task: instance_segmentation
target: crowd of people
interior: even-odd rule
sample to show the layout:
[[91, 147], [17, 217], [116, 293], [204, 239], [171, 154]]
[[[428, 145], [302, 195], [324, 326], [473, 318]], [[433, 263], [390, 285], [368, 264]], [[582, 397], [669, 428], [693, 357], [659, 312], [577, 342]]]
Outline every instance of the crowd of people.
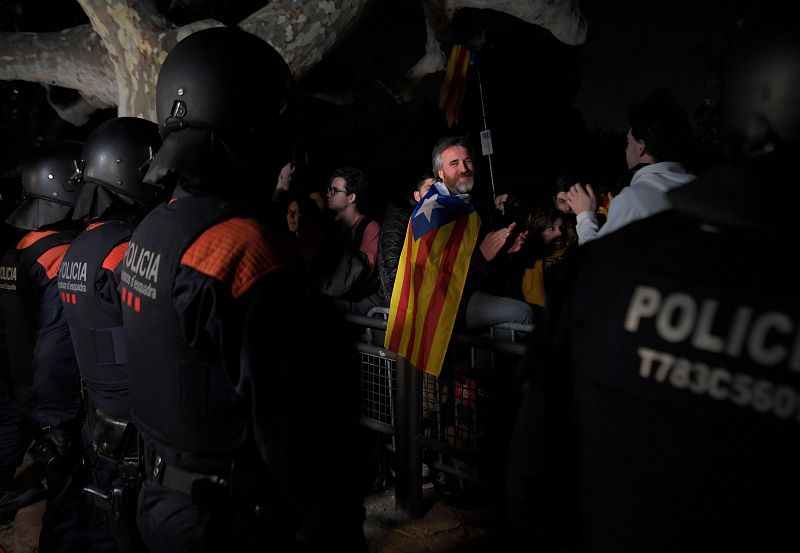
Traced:
[[[218, 27], [189, 35], [168, 54], [158, 78], [157, 124], [134, 117], [111, 118], [94, 129], [84, 143], [54, 142], [33, 153], [21, 167], [22, 201], [7, 218], [0, 271], [0, 414], [0, 508], [4, 517], [46, 496], [39, 551], [79, 551], [366, 551], [363, 508], [353, 454], [358, 448], [358, 388], [346, 366], [348, 343], [341, 317], [397, 306], [414, 268], [406, 260], [417, 236], [410, 221], [434, 221], [449, 197], [463, 201], [480, 222], [469, 256], [454, 325], [468, 332], [507, 322], [530, 325], [528, 359], [508, 461], [509, 533], [544, 551], [691, 551], [748, 544], [766, 551], [791, 538], [793, 509], [773, 498], [778, 489], [789, 500], [799, 492], [797, 426], [800, 410], [797, 294], [777, 233], [790, 225], [793, 200], [774, 208], [771, 193], [793, 197], [791, 163], [800, 142], [800, 118], [790, 96], [800, 90], [797, 38], [775, 32], [742, 49], [731, 74], [722, 131], [733, 163], [697, 176], [684, 164], [692, 130], [686, 113], [663, 92], [631, 106], [624, 154], [629, 172], [610, 190], [563, 175], [554, 181], [547, 201], [535, 203], [514, 191], [501, 191], [485, 206], [474, 193], [482, 184], [468, 138], [449, 135], [432, 144], [431, 167], [421, 167], [403, 205], [376, 206], [375, 182], [360, 167], [338, 166], [324, 182], [303, 182], [292, 163], [276, 163], [271, 142], [294, 83], [287, 65], [267, 43], [244, 32]], [[46, 470], [47, 488], [20, 488], [13, 476], [26, 451]], [[261, 204], [264, 167], [275, 167], [275, 189], [268, 210]], [[238, 90], [260, 90], [257, 102], [236, 101]]]

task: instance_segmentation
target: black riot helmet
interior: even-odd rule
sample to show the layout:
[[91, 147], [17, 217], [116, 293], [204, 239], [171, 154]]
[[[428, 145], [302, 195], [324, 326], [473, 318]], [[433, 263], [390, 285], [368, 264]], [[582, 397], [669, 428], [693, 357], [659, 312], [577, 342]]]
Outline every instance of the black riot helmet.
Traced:
[[118, 117], [106, 121], [97, 126], [86, 139], [79, 166], [84, 187], [73, 214], [74, 219], [96, 219], [114, 205], [131, 206], [151, 208], [164, 198], [157, 189], [143, 184], [143, 179], [161, 142], [157, 124], [137, 117]]
[[179, 180], [201, 186], [224, 175], [227, 181], [274, 181], [280, 166], [269, 163], [274, 154], [272, 147], [281, 134], [279, 123], [293, 82], [291, 72], [279, 53], [263, 40], [239, 29], [219, 27], [199, 31], [183, 39], [170, 51], [159, 72], [156, 94], [157, 119], [164, 144], [145, 180], [152, 184], [162, 184], [172, 176]]
[[796, 174], [796, 159], [800, 149], [800, 40], [792, 23], [780, 14], [767, 11], [761, 19], [755, 19], [742, 30], [737, 42], [726, 55], [727, 64], [722, 93], [720, 128], [720, 143], [728, 159], [725, 163], [705, 171], [696, 181], [670, 191], [667, 196], [677, 210], [719, 227], [743, 227], [784, 236], [793, 230], [795, 207], [800, 200], [800, 188], [793, 185]]
[[758, 25], [744, 33], [743, 37], [729, 55], [723, 94], [720, 127], [721, 143], [727, 155], [734, 159], [755, 157], [781, 149], [796, 150], [800, 142], [800, 49], [800, 39], [795, 29], [771, 22]]
[[77, 170], [77, 161], [81, 158], [82, 143], [74, 141], [59, 141], [44, 146], [38, 149], [22, 162], [21, 169], [22, 191], [22, 201], [6, 220], [9, 225], [26, 230], [38, 230], [69, 219], [74, 206], [78, 198], [82, 184], [75, 177]]

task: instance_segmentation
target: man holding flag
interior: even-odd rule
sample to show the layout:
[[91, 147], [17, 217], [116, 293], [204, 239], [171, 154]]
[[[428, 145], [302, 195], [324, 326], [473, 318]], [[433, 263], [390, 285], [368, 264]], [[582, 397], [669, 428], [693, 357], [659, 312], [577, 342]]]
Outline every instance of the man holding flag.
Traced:
[[[386, 348], [401, 355], [418, 368], [435, 376], [439, 375], [460, 306], [468, 275], [481, 271], [498, 253], [510, 235], [514, 225], [487, 234], [476, 251], [481, 222], [469, 195], [474, 185], [474, 168], [471, 149], [465, 139], [460, 137], [445, 137], [434, 146], [432, 158], [434, 171], [441, 181], [434, 184], [412, 212], [392, 294], [385, 344]], [[526, 304], [505, 298], [495, 298], [505, 304], [506, 299], [530, 310]], [[501, 316], [500, 322], [519, 318]], [[531, 315], [522, 313], [521, 319]]]

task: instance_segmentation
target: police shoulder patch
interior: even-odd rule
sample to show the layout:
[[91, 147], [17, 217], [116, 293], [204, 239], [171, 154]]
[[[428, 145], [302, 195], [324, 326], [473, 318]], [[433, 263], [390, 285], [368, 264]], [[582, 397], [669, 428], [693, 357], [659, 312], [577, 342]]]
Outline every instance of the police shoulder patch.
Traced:
[[181, 264], [229, 285], [234, 298], [240, 297], [260, 278], [278, 268], [279, 263], [274, 251], [267, 243], [263, 229], [256, 220], [247, 218], [231, 218], [204, 231], [185, 252], [181, 259]]
[[40, 240], [46, 237], [57, 233], [57, 231], [49, 230], [51, 231], [32, 231], [27, 233], [23, 236], [19, 242], [16, 247], [17, 250], [23, 250], [31, 246]]
[[41, 265], [44, 269], [48, 278], [51, 280], [57, 276], [60, 265], [69, 247], [69, 244], [61, 244], [63, 245], [56, 246], [46, 251], [37, 259], [37, 263]]
[[102, 263], [102, 268], [112, 271], [116, 269], [123, 257], [128, 246], [129, 242], [126, 241], [117, 245], [111, 250]]

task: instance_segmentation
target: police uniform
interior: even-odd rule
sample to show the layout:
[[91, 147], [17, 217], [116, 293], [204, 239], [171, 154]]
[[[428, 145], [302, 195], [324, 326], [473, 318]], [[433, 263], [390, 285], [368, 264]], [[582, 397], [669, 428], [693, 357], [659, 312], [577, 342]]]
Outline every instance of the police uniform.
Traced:
[[[253, 203], [263, 194], [259, 185], [285, 163], [277, 153], [284, 146], [282, 114], [293, 86], [292, 73], [279, 53], [257, 36], [229, 28], [196, 31], [173, 47], [159, 71], [155, 108], [163, 142], [143, 181], [162, 188], [177, 184], [172, 203], [151, 210], [134, 232], [122, 263], [120, 290], [127, 347], [132, 419], [143, 436], [146, 478], [140, 494], [138, 525], [151, 551], [291, 549], [300, 541], [305, 549], [335, 547], [350, 551], [366, 551], [358, 506], [340, 493], [322, 495], [309, 484], [317, 480], [310, 450], [331, 460], [335, 434], [323, 427], [341, 414], [332, 410], [324, 420], [310, 418], [315, 409], [301, 410], [306, 403], [323, 405], [314, 369], [331, 379], [342, 373], [308, 360], [324, 357], [325, 345], [297, 322], [301, 317], [316, 325], [323, 319], [306, 309], [304, 281], [285, 264], [276, 239], [267, 235], [246, 210], [222, 198], [240, 198]], [[318, 530], [331, 523], [354, 544], [361, 539], [361, 547], [353, 547]], [[253, 103], [240, 96], [246, 89], [259, 91]], [[310, 436], [311, 419], [322, 425], [319, 436]], [[326, 478], [336, 483], [352, 481], [336, 473]], [[338, 335], [344, 326], [340, 323], [327, 334]], [[337, 399], [333, 386], [324, 392]]]
[[[110, 525], [123, 551], [133, 550], [138, 546], [134, 519], [125, 520], [122, 494], [129, 496], [138, 490], [136, 429], [127, 424], [129, 410], [129, 392], [125, 365], [126, 353], [115, 271], [122, 259], [135, 225], [122, 219], [93, 223], [72, 242], [60, 266], [58, 281], [59, 293], [68, 322], [85, 394], [87, 421], [83, 432], [87, 459], [96, 496], [90, 535], [92, 551], [113, 551], [115, 547], [106, 525]], [[109, 496], [109, 501], [101, 500], [101, 495]]]
[[[31, 416], [42, 432], [37, 445], [55, 444], [57, 452], [56, 456], [42, 460], [49, 461], [47, 503], [39, 543], [39, 551], [77, 551], [86, 549], [85, 532], [87, 512], [83, 503], [81, 489], [87, 478], [81, 462], [80, 427], [83, 421], [79, 374], [69, 331], [58, 290], [57, 275], [62, 259], [78, 231], [71, 230], [27, 232], [16, 245], [17, 265], [17, 279], [25, 279], [30, 291], [31, 308], [35, 316], [35, 329], [32, 361], [33, 406]], [[49, 446], [38, 451], [48, 454], [54, 452]]]
[[[633, 224], [584, 247], [582, 269], [554, 351], [531, 349], [538, 372], [521, 412], [511, 453], [510, 486], [512, 514], [544, 551], [570, 545], [580, 551], [778, 551], [795, 541], [796, 509], [790, 506], [800, 490], [800, 305], [795, 272], [784, 270], [786, 252], [779, 228], [772, 225], [766, 212], [752, 209], [764, 189], [737, 187], [729, 174], [711, 194], [705, 178], [677, 190], [681, 210], [666, 212]], [[736, 194], [720, 194], [725, 188], [738, 190]]]
[[[4, 249], [0, 263], [0, 496], [6, 491], [11, 493], [15, 473], [31, 440], [31, 436], [23, 420], [24, 413], [30, 414], [30, 393], [32, 381], [31, 359], [33, 350], [33, 336], [35, 328], [31, 309], [27, 308], [24, 280], [18, 281], [19, 267], [16, 245], [22, 235], [6, 227], [2, 232]], [[0, 504], [0, 509], [13, 509], [13, 505]], [[6, 496], [10, 503], [15, 503], [10, 496]]]
[[270, 397], [286, 363], [288, 341], [281, 318], [293, 289], [280, 270], [282, 262], [255, 219], [242, 217], [243, 209], [212, 195], [196, 196], [177, 188], [174, 202], [155, 208], [136, 228], [121, 266], [120, 296], [128, 351], [128, 364], [131, 393], [131, 417], [144, 438], [146, 477], [139, 500], [139, 527], [149, 548], [161, 551], [181, 547], [192, 549], [203, 543], [234, 549], [280, 539], [278, 527], [266, 525], [265, 480], [267, 469], [258, 457], [268, 458], [269, 442], [275, 438], [272, 409], [279, 404]]

